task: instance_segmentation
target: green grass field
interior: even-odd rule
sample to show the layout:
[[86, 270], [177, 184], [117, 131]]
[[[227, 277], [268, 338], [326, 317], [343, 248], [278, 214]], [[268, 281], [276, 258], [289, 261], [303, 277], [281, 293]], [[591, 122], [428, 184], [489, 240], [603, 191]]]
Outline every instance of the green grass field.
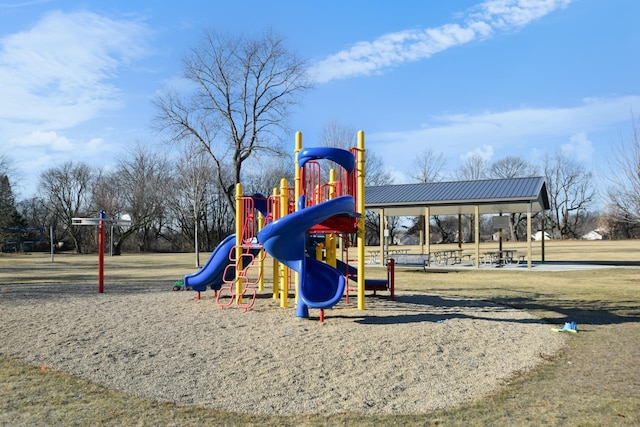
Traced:
[[[44, 371], [16, 360], [0, 357], [0, 414], [12, 413], [21, 415], [8, 421], [0, 416], [0, 424], [13, 425], [214, 425], [369, 426], [390, 425], [405, 426], [450, 425], [478, 426], [565, 425], [571, 426], [640, 425], [640, 268], [614, 268], [572, 271], [540, 271], [488, 269], [478, 270], [470, 268], [462, 270], [434, 270], [425, 272], [409, 269], [397, 270], [397, 289], [481, 299], [526, 310], [553, 324], [571, 320], [578, 322], [580, 333], [569, 335], [568, 344], [558, 355], [535, 371], [521, 375], [489, 399], [448, 411], [387, 417], [364, 417], [354, 414], [344, 414], [330, 418], [321, 416], [257, 417], [136, 399], [117, 391], [105, 389], [61, 372]], [[97, 255], [56, 255], [53, 264], [48, 254], [5, 255], [0, 255], [0, 299], [3, 289], [25, 283], [97, 282]], [[108, 291], [109, 281], [130, 282], [156, 280], [169, 286], [186, 273], [194, 271], [194, 254], [157, 254], [135, 255], [105, 258], [105, 287]], [[627, 262], [640, 260], [640, 241], [568, 242], [546, 242], [546, 259], [550, 261], [592, 261]], [[368, 268], [368, 277], [381, 277], [385, 270], [378, 268]]]

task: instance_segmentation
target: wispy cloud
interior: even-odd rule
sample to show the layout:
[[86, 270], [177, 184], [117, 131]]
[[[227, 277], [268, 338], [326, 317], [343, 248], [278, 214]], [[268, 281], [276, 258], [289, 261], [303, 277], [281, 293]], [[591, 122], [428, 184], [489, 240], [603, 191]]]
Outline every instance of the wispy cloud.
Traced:
[[27, 7], [38, 5], [50, 2], [52, 0], [33, 0], [29, 1], [0, 1], [0, 9], [11, 9]]
[[561, 151], [563, 152], [571, 158], [577, 159], [580, 163], [591, 163], [593, 159], [594, 148], [591, 140], [590, 140], [585, 132], [580, 132], [571, 136], [568, 143], [564, 144], [560, 147]]
[[621, 125], [628, 121], [630, 112], [634, 107], [640, 105], [640, 96], [626, 96], [613, 98], [590, 98], [575, 106], [544, 108], [523, 108], [496, 112], [488, 111], [475, 114], [463, 114], [443, 115], [429, 118], [428, 123], [417, 129], [401, 132], [389, 132], [371, 133], [367, 135], [368, 146], [397, 169], [407, 169], [407, 148], [418, 152], [427, 146], [442, 151], [446, 157], [463, 158], [470, 153], [503, 157], [508, 154], [517, 153], [525, 158], [535, 153], [544, 153], [553, 154], [559, 148], [570, 153], [583, 162], [591, 162], [594, 149], [589, 134]]
[[389, 68], [403, 63], [421, 60], [453, 47], [474, 41], [488, 38], [497, 32], [515, 31], [540, 18], [558, 9], [568, 6], [574, 0], [488, 0], [464, 12], [457, 22], [445, 24], [439, 27], [416, 30], [408, 30], [386, 34], [373, 41], [361, 41], [349, 48], [332, 55], [316, 63], [311, 71], [318, 83], [357, 76], [378, 74]]
[[[149, 53], [148, 44], [152, 34], [144, 22], [128, 19], [117, 19], [89, 12], [68, 13], [55, 11], [46, 14], [29, 28], [0, 38], [0, 133], [3, 137], [2, 151], [12, 157], [23, 170], [38, 171], [70, 157], [84, 161], [104, 157], [112, 150], [96, 134], [80, 135], [73, 133], [80, 126], [124, 105], [123, 94], [117, 85], [117, 79], [123, 69]], [[33, 2], [3, 2], [0, 7], [14, 7], [27, 6]], [[29, 179], [30, 192], [37, 178]]]
[[46, 131], [69, 128], [95, 117], [106, 109], [117, 107], [120, 100], [120, 91], [110, 80], [117, 76], [119, 69], [133, 60], [146, 54], [145, 42], [148, 38], [148, 31], [142, 23], [124, 20], [117, 20], [89, 12], [64, 13], [60, 12], [51, 12], [29, 29], [0, 39], [0, 91], [3, 95], [3, 101], [0, 105], [0, 127], [28, 125]]

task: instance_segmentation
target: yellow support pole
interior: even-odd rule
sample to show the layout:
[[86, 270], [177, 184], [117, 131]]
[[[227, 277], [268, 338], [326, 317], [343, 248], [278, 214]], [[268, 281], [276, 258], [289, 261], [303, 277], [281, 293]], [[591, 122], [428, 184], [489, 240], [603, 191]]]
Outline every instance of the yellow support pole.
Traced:
[[[298, 130], [295, 135], [294, 164], [294, 195], [295, 211], [299, 210], [298, 202], [300, 198], [302, 190], [301, 173], [301, 169], [299, 166], [298, 158], [299, 154], [302, 149], [302, 133]], [[294, 272], [294, 286], [295, 302], [297, 305], [298, 297], [298, 291], [300, 279], [298, 272]]]
[[[260, 292], [264, 291], [264, 248], [260, 250], [258, 255], [259, 269], [259, 276], [258, 289]], [[258, 232], [260, 232], [264, 225], [265, 219], [261, 211], [258, 214]]]
[[[272, 263], [273, 268], [272, 272], [273, 284], [273, 288], [272, 293], [273, 291], [272, 299], [277, 300], [279, 296], [280, 282], [280, 273], [279, 275], [280, 267], [279, 263], [277, 259], [273, 258], [273, 265]], [[279, 212], [275, 210], [272, 212], [273, 220], [279, 219]], [[278, 188], [274, 188], [272, 193], [274, 198], [279, 197], [279, 192]]]
[[[325, 237], [326, 259], [326, 263], [331, 266], [336, 268], [337, 264], [336, 257], [337, 259], [336, 248], [336, 234], [327, 234]], [[333, 199], [335, 196], [336, 174], [335, 169], [331, 169], [329, 175], [329, 199]]]
[[358, 310], [365, 310], [365, 208], [365, 152], [364, 131], [360, 130], [357, 135], [357, 160], [356, 164], [357, 182], [357, 211], [360, 215], [358, 219], [357, 228], [358, 278], [357, 276], [358, 296]]
[[301, 176], [301, 169], [299, 166], [298, 158], [299, 154], [302, 149], [302, 134], [299, 130], [295, 135], [295, 148], [294, 152], [295, 156], [294, 163], [294, 192], [295, 196], [296, 212], [298, 209], [298, 205], [297, 203], [301, 194], [302, 189]]
[[325, 236], [326, 258], [326, 263], [331, 266], [335, 268], [337, 267], [337, 261], [336, 238], [336, 234], [329, 234]]
[[241, 260], [242, 256], [242, 224], [244, 215], [243, 211], [242, 194], [243, 191], [241, 183], [236, 183], [236, 190], [235, 200], [236, 204], [236, 225], [235, 230], [236, 234], [235, 257], [236, 266], [235, 270], [236, 292], [236, 302], [239, 306], [242, 302], [243, 282], [240, 273], [242, 268], [242, 264]]
[[322, 244], [320, 244], [316, 246], [315, 251], [315, 259], [318, 261], [322, 261], [323, 257], [323, 248]]
[[[287, 308], [288, 302], [288, 289], [289, 285], [288, 268], [286, 265], [282, 264], [280, 269], [282, 274], [281, 287], [281, 304], [280, 304], [282, 308]], [[281, 218], [288, 214], [288, 206], [289, 202], [288, 197], [288, 183], [286, 178], [281, 178], [280, 195], [281, 200], [280, 213]]]

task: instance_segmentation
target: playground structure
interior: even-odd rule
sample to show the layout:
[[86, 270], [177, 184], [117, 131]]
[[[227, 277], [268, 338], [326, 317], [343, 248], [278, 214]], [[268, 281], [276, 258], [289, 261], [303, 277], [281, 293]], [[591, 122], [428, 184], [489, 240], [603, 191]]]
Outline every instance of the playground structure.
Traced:
[[[201, 269], [184, 277], [183, 286], [198, 292], [198, 296], [210, 286], [214, 291], [218, 305], [223, 309], [234, 304], [246, 311], [253, 306], [258, 291], [264, 290], [265, 251], [273, 258], [273, 299], [280, 299], [280, 307], [288, 307], [289, 289], [293, 285], [297, 317], [309, 318], [309, 308], [320, 309], [320, 321], [324, 320], [324, 309], [333, 307], [345, 295], [348, 304], [350, 292], [356, 291], [358, 309], [365, 310], [365, 290], [390, 291], [390, 298], [394, 299], [393, 262], [388, 266], [388, 280], [366, 280], [364, 273], [365, 260], [364, 247], [364, 169], [365, 163], [364, 132], [358, 131], [357, 147], [346, 150], [328, 147], [302, 148], [302, 134], [297, 131], [295, 145], [295, 183], [292, 189], [285, 178], [268, 198], [261, 195], [243, 196], [241, 183], [236, 185], [236, 232], [221, 242]], [[323, 178], [319, 161], [332, 161], [337, 167], [330, 171], [328, 180]], [[348, 249], [355, 244], [356, 266], [349, 265]], [[337, 258], [338, 242], [345, 261]], [[357, 284], [354, 289], [348, 286], [349, 279]]]

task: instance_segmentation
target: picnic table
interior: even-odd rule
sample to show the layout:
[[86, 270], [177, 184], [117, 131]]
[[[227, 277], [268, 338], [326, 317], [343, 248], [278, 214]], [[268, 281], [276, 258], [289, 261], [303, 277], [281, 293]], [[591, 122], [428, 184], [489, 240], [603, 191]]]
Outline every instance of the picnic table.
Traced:
[[491, 265], [495, 264], [498, 266], [502, 266], [511, 264], [513, 262], [514, 256], [517, 251], [512, 249], [502, 249], [504, 250], [490, 251], [484, 252], [484, 263], [487, 265]]
[[434, 252], [434, 259], [437, 264], [442, 264], [446, 265], [451, 264], [458, 264], [462, 262], [463, 255], [461, 249], [445, 249], [447, 250], [442, 250]]
[[[368, 250], [369, 258], [369, 263], [372, 264], [378, 264], [378, 256], [380, 252], [380, 250]], [[387, 256], [389, 258], [393, 255], [403, 254], [407, 254], [409, 253], [409, 249], [390, 249], [384, 252], [386, 252]]]
[[397, 253], [389, 257], [395, 260], [395, 266], [418, 266], [424, 269], [429, 266], [430, 258], [430, 254], [411, 254], [405, 252], [401, 253]]

